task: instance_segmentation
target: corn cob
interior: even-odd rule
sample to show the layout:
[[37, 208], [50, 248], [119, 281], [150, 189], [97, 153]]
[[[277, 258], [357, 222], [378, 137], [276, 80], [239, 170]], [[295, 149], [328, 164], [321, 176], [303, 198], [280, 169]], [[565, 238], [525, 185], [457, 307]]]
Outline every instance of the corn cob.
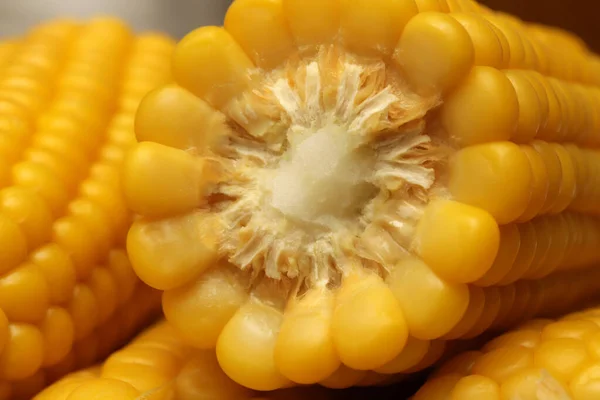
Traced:
[[[0, 384], [0, 398], [31, 398], [28, 388], [41, 387], [49, 375], [56, 377], [72, 368], [88, 365], [123, 341], [158, 311], [160, 300], [156, 293], [144, 295], [147, 290], [135, 275], [124, 250], [126, 233], [131, 218], [120, 192], [119, 168], [125, 151], [134, 142], [133, 119], [137, 104], [148, 91], [170, 80], [169, 60], [174, 44], [169, 38], [152, 33], [135, 36], [118, 20], [96, 19], [86, 23], [63, 21], [52, 22], [36, 28], [16, 43], [0, 70]], [[115, 332], [114, 339], [98, 343], [98, 337], [116, 321], [120, 321], [122, 333]]]
[[567, 315], [557, 320], [549, 319], [535, 319], [527, 322], [518, 327], [491, 340], [479, 350], [465, 352], [456, 356], [440, 366], [429, 380], [415, 396], [413, 400], [457, 400], [480, 399], [484, 400], [517, 399], [588, 400], [600, 398], [598, 383], [599, 354], [596, 339], [600, 338], [600, 308], [596, 307]]
[[173, 328], [164, 322], [159, 322], [141, 334], [124, 348], [112, 354], [102, 365], [74, 373], [62, 379], [35, 396], [32, 400], [87, 400], [91, 398], [113, 400], [184, 400], [207, 399], [255, 399], [262, 398], [277, 399], [328, 398], [325, 392], [316, 390], [286, 390], [265, 394], [257, 393], [235, 383], [225, 375], [218, 365], [214, 351], [196, 350], [182, 343]]
[[566, 33], [525, 23], [467, 0], [234, 0], [222, 27], [202, 27], [190, 33], [175, 48], [173, 64], [174, 83], [151, 92], [141, 104], [134, 123], [138, 143], [127, 155], [123, 169], [123, 184], [127, 205], [140, 216], [128, 231], [127, 248], [138, 277], [163, 293], [165, 318], [192, 344], [203, 349], [216, 348], [219, 364], [234, 381], [256, 390], [272, 390], [295, 383], [347, 386], [365, 382], [369, 375], [417, 372], [433, 364], [443, 354], [446, 341], [475, 337], [537, 315], [554, 315], [580, 305], [599, 290], [600, 198], [600, 68], [599, 58]]
[[[127, 303], [118, 309], [104, 325], [98, 327], [86, 337], [73, 343], [70, 351], [57, 363], [51, 366], [41, 368], [34, 374], [26, 378], [17, 380], [0, 382], [0, 400], [30, 400], [39, 392], [52, 383], [73, 371], [87, 368], [98, 360], [103, 359], [110, 354], [113, 350], [122, 346], [144, 326], [156, 318], [157, 292], [139, 284], [133, 295], [136, 301]], [[54, 337], [59, 337], [68, 333], [55, 328], [53, 332]], [[21, 353], [17, 357], [24, 357], [31, 354], [20, 348]]]

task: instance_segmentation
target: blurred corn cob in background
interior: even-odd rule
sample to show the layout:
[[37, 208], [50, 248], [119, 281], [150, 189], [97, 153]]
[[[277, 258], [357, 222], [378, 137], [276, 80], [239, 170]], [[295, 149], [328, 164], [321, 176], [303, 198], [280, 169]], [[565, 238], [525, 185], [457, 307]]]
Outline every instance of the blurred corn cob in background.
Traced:
[[591, 400], [600, 398], [600, 389], [598, 385], [598, 372], [600, 368], [600, 308], [593, 308], [571, 314], [557, 320], [539, 319], [529, 321], [510, 332], [501, 335], [488, 342], [481, 350], [469, 351], [458, 355], [441, 365], [415, 396], [413, 400], [460, 400], [475, 399], [490, 400], [513, 399]]
[[111, 355], [102, 365], [72, 374], [57, 382], [36, 396], [33, 400], [87, 400], [91, 399], [132, 400], [187, 400], [210, 399], [230, 400], [253, 399], [278, 399], [293, 400], [297, 398], [325, 399], [334, 398], [332, 394], [316, 389], [292, 389], [260, 394], [237, 384], [225, 375], [218, 365], [214, 351], [193, 349], [183, 343], [172, 328], [164, 322], [160, 322], [147, 330], [122, 349]]
[[124, 248], [124, 240], [131, 218], [120, 192], [119, 168], [125, 151], [134, 142], [133, 119], [139, 101], [149, 90], [170, 80], [170, 58], [175, 42], [163, 35], [150, 33], [136, 36], [119, 20], [100, 18], [84, 23], [57, 21], [41, 25], [1, 49], [0, 78], [0, 399], [28, 399], [46, 384], [70, 371], [92, 364], [122, 344], [158, 313], [160, 305], [158, 293], [140, 282], [132, 269]]
[[174, 82], [146, 96], [137, 113], [135, 130], [138, 142], [124, 161], [123, 182], [127, 204], [139, 216], [128, 233], [127, 246], [136, 274], [150, 286], [162, 290], [165, 318], [195, 347], [216, 350], [220, 365], [233, 380], [252, 389], [271, 390], [297, 383], [339, 387], [389, 381], [392, 374], [417, 372], [433, 364], [444, 352], [445, 343], [503, 329], [535, 316], [552, 316], [581, 306], [596, 296], [600, 287], [600, 151], [600, 61], [577, 38], [555, 29], [526, 24], [513, 17], [491, 11], [468, 0], [234, 0], [223, 27], [202, 27], [188, 34], [175, 48], [173, 66]]

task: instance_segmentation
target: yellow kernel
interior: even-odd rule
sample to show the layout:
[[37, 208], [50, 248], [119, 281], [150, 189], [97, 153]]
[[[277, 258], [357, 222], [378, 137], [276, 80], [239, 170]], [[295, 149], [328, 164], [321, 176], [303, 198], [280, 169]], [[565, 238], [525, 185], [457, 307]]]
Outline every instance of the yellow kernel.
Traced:
[[319, 383], [326, 388], [339, 389], [348, 388], [354, 386], [367, 376], [367, 371], [361, 371], [352, 369], [342, 364], [336, 371], [327, 378]]
[[467, 31], [456, 20], [445, 14], [433, 12], [423, 12], [410, 19], [401, 35], [393, 57], [418, 92], [446, 92], [456, 85], [467, 75], [473, 64], [474, 55], [473, 45]]
[[298, 46], [315, 46], [332, 42], [339, 31], [341, 9], [340, 0], [284, 0], [283, 3], [284, 10], [289, 26], [291, 32]]
[[362, 55], [390, 55], [394, 49], [403, 30], [410, 19], [417, 14], [418, 10], [413, 0], [340, 0], [341, 15], [340, 28], [341, 39], [345, 47], [352, 51]]
[[21, 324], [11, 324], [9, 327], [9, 335], [8, 340], [0, 356], [0, 378], [11, 380], [23, 379], [34, 374], [37, 369], [42, 365], [44, 354], [44, 342], [43, 337], [39, 329], [33, 325]]
[[70, 350], [73, 343], [74, 329], [72, 320], [69, 314], [65, 309], [56, 307], [50, 307], [46, 312], [45, 318], [40, 325], [40, 330], [44, 338], [44, 356], [43, 365], [46, 366], [54, 365], [66, 357]]
[[118, 301], [120, 305], [123, 304], [130, 299], [134, 291], [136, 285], [139, 281], [133, 269], [125, 252], [121, 250], [113, 250], [108, 253], [108, 268], [113, 276], [115, 277], [117, 288]]
[[500, 237], [498, 252], [491, 266], [485, 274], [478, 280], [474, 284], [482, 286], [490, 286], [496, 284], [509, 275], [514, 268], [515, 262], [520, 255], [521, 249], [521, 236], [517, 224], [509, 224], [499, 227]]
[[98, 317], [98, 301], [89, 287], [83, 284], [79, 283], [74, 287], [73, 296], [67, 307], [68, 310], [73, 320], [74, 328], [74, 336], [75, 340], [79, 340], [89, 335], [97, 325]]
[[512, 22], [498, 15], [489, 15], [487, 17], [489, 22], [493, 24], [504, 37], [507, 42], [507, 46], [510, 50], [509, 55], [510, 55], [509, 60], [508, 67], [515, 69], [529, 67], [526, 65], [525, 52], [525, 48], [520, 34]]
[[506, 75], [492, 67], [478, 66], [472, 69], [470, 73], [450, 95], [444, 102], [441, 112], [441, 121], [450, 138], [462, 147], [482, 143], [507, 140], [512, 137], [518, 123], [519, 113], [517, 94]]
[[243, 399], [251, 397], [253, 394], [251, 390], [237, 384], [224, 374], [219, 366], [213, 351], [195, 352], [189, 361], [183, 367], [177, 375], [174, 386], [175, 398], [179, 400], [192, 400], [200, 398], [220, 398]]
[[454, 154], [450, 162], [450, 176], [448, 185], [451, 193], [456, 200], [479, 207], [489, 212], [501, 225], [513, 221], [525, 212], [530, 195], [530, 190], [532, 178], [530, 163], [518, 145], [508, 142], [496, 142], [468, 147]]
[[596, 363], [590, 363], [576, 374], [570, 382], [569, 387], [574, 399], [579, 400], [592, 400], [598, 398], [600, 395], [600, 385], [597, 384], [600, 380], [600, 364]]
[[114, 243], [115, 239], [115, 233], [112, 228], [108, 214], [99, 205], [84, 197], [78, 197], [69, 203], [68, 210], [69, 214], [73, 216], [83, 224], [93, 239], [99, 255], [106, 254]]
[[588, 354], [585, 344], [579, 340], [568, 338], [559, 338], [542, 341], [535, 350], [534, 357], [534, 362], [536, 366], [547, 370], [555, 379], [565, 383], [569, 382], [578, 370], [585, 365], [588, 360]]
[[169, 85], [150, 92], [141, 103], [137, 111], [135, 123], [135, 131], [138, 142], [149, 141], [184, 150], [193, 149], [200, 151], [213, 144], [226, 129], [224, 116], [213, 109], [203, 101], [184, 89], [174, 85]]
[[446, 334], [460, 321], [467, 309], [469, 302], [469, 291], [466, 285], [448, 283], [439, 278], [423, 261], [416, 259], [406, 259], [399, 262], [391, 271], [387, 279], [390, 289], [396, 297], [402, 308], [410, 334], [418, 339], [427, 340], [438, 338]]
[[528, 143], [536, 137], [542, 124], [542, 119], [540, 101], [537, 93], [532, 83], [528, 80], [526, 76], [519, 71], [513, 70], [505, 71], [506, 76], [510, 81], [515, 91], [517, 98], [519, 111], [517, 125], [513, 135], [511, 139], [517, 142], [524, 143]]
[[558, 321], [545, 325], [542, 331], [542, 340], [544, 341], [553, 339], [568, 338], [583, 340], [592, 335], [597, 333], [600, 329], [597, 325], [590, 321], [582, 320], [569, 321], [568, 319], [563, 321]]
[[38, 247], [50, 239], [51, 231], [52, 216], [49, 209], [40, 197], [35, 193], [23, 188], [17, 187], [9, 187], [0, 191], [0, 211], [17, 223], [26, 237], [28, 248], [33, 249]]
[[548, 171], [545, 163], [540, 153], [539, 153], [530, 146], [522, 146], [521, 149], [528, 159], [529, 161], [532, 175], [531, 190], [531, 194], [526, 209], [517, 221], [521, 222], [530, 220], [536, 216], [541, 212], [547, 198], [548, 197], [549, 185]]
[[484, 310], [479, 319], [472, 329], [465, 334], [463, 338], [473, 338], [488, 330], [493, 323], [500, 312], [501, 304], [501, 298], [499, 289], [495, 287], [489, 287], [484, 290], [484, 295], [485, 299], [484, 304]]
[[43, 317], [49, 305], [49, 292], [48, 285], [43, 275], [35, 265], [31, 264], [24, 264], [0, 278], [0, 307], [11, 321], [26, 322], [34, 323], [40, 321]]
[[30, 258], [31, 262], [37, 266], [46, 279], [50, 301], [54, 304], [63, 304], [67, 302], [72, 295], [76, 279], [75, 269], [67, 253], [56, 244], [48, 244], [31, 254]]
[[451, 358], [446, 362], [441, 364], [433, 373], [431, 377], [436, 377], [445, 375], [454, 374], [465, 376], [470, 374], [475, 361], [479, 359], [483, 353], [479, 351], [465, 351]]
[[465, 29], [468, 33], [473, 43], [474, 51], [474, 65], [495, 67], [498, 68], [502, 66], [503, 60], [503, 49], [501, 44], [491, 25], [482, 17], [474, 13], [453, 13], [452, 17], [458, 21]]
[[116, 380], [105, 378], [101, 378], [96, 380], [91, 380], [88, 382], [83, 383], [72, 392], [65, 400], [87, 400], [93, 398], [105, 399], [134, 400], [139, 398], [140, 393], [127, 383]]
[[505, 333], [490, 341], [483, 347], [483, 351], [487, 352], [501, 348], [511, 346], [522, 346], [528, 348], [536, 348], [540, 342], [540, 332], [533, 329], [529, 329], [521, 328], [521, 329]]
[[196, 279], [178, 288], [165, 291], [163, 295], [163, 308], [166, 318], [169, 322], [187, 342], [199, 348], [206, 349], [214, 348], [218, 338], [226, 324], [247, 299], [246, 284], [234, 267], [219, 263], [212, 268], [203, 273]]
[[547, 395], [544, 389], [549, 390], [554, 397], [565, 390], [561, 384], [555, 381], [549, 373], [539, 368], [528, 368], [517, 373], [506, 379], [501, 386], [502, 399], [522, 398], [524, 399]]
[[511, 375], [533, 366], [534, 359], [532, 350], [518, 346], [509, 346], [490, 351], [479, 358], [473, 366], [472, 373], [488, 377], [497, 382], [502, 382]]
[[[155, 217], [174, 215], [188, 212], [201, 205], [204, 192], [208, 182], [203, 161], [181, 150], [150, 142], [143, 142], [134, 147], [128, 154], [123, 163], [123, 187], [128, 206], [135, 212], [144, 216]], [[157, 176], [161, 176], [161, 180], [157, 180]]]
[[450, 282], [467, 283], [475, 281], [482, 277], [490, 268], [498, 252], [500, 237], [498, 225], [492, 216], [483, 210], [461, 203], [443, 200], [438, 200], [428, 204], [419, 222], [416, 235], [417, 251], [424, 260], [438, 276]]
[[431, 341], [426, 355], [414, 366], [404, 371], [405, 374], [410, 374], [421, 371], [430, 367], [440, 360], [446, 352], [447, 348], [446, 342], [442, 340], [433, 340]]
[[277, 369], [273, 355], [277, 336], [282, 320], [282, 312], [262, 302], [256, 298], [250, 298], [234, 315], [225, 326], [218, 339], [216, 350], [219, 363], [227, 375], [239, 384], [255, 390], [273, 390], [286, 386], [289, 382]]
[[[247, 70], [253, 68], [253, 63], [244, 52], [240, 46], [226, 30], [216, 27], [202, 27], [193, 31], [183, 38], [176, 47], [173, 60], [173, 72], [175, 80], [185, 88], [202, 98], [215, 107], [221, 109], [244, 89], [248, 83]], [[198, 74], [197, 70], [202, 70], [203, 74]]]
[[163, 290], [178, 287], [196, 277], [212, 265], [216, 259], [214, 231], [210, 229], [210, 221], [201, 213], [192, 213], [192, 214], [175, 217], [169, 219], [152, 221], [141, 220], [134, 222], [128, 233], [127, 242], [127, 248], [134, 270], [141, 279], [152, 287]]
[[457, 339], [462, 337], [473, 328], [477, 323], [484, 311], [485, 303], [485, 298], [484, 291], [481, 287], [471, 285], [469, 288], [469, 303], [467, 308], [459, 322], [446, 334], [441, 339], [448, 340]]
[[393, 359], [381, 367], [378, 368], [374, 371], [384, 374], [393, 374], [400, 373], [410, 368], [415, 367], [418, 363], [422, 361], [427, 354], [430, 346], [430, 341], [417, 339], [412, 336], [409, 336], [406, 344], [403, 350]]
[[298, 299], [292, 299], [286, 308], [274, 351], [275, 362], [282, 374], [291, 380], [303, 384], [313, 384], [325, 379], [336, 371], [340, 365], [340, 361], [331, 338], [332, 334], [331, 320], [333, 312], [335, 298], [332, 292], [325, 288], [318, 287], [310, 290]]
[[27, 245], [26, 238], [17, 224], [11, 219], [3, 213], [0, 213], [0, 243], [2, 243], [2, 251], [0, 251], [0, 273], [5, 273], [13, 268], [25, 259], [27, 252]]
[[86, 279], [99, 259], [99, 252], [90, 234], [89, 229], [85, 225], [82, 220], [71, 216], [67, 216], [56, 221], [53, 226], [53, 240], [69, 254], [75, 268], [76, 274], [79, 279]]
[[575, 197], [576, 193], [576, 181], [575, 168], [571, 158], [564, 146], [555, 143], [549, 144], [559, 160], [561, 168], [561, 182], [559, 192], [555, 203], [553, 207], [550, 211], [552, 213], [559, 213], [565, 210], [571, 203]]
[[98, 324], [106, 323], [116, 309], [118, 300], [117, 293], [117, 286], [110, 272], [105, 268], [98, 268], [100, 267], [94, 269], [87, 283], [94, 294], [96, 299], [102, 299], [98, 303]]
[[399, 354], [404, 347], [408, 336], [408, 329], [404, 314], [399, 303], [390, 289], [382, 279], [374, 274], [367, 273], [354, 269], [349, 275], [345, 276], [336, 298], [336, 303], [332, 319], [332, 334], [334, 343], [342, 362], [351, 368], [361, 370], [366, 370], [379, 367], [390, 361]]
[[272, 68], [281, 64], [291, 53], [295, 47], [283, 10], [282, 0], [235, 0], [228, 9], [224, 22], [225, 28], [240, 45], [257, 66], [265, 68]]
[[424, 386], [423, 385], [413, 398], [413, 400], [445, 400], [449, 398], [457, 383], [461, 380], [462, 376], [455, 374], [449, 374], [429, 380]]
[[450, 399], [455, 400], [477, 399], [480, 400], [500, 400], [500, 388], [498, 383], [491, 379], [483, 376], [476, 375], [472, 375], [463, 378], [457, 382], [452, 392]]

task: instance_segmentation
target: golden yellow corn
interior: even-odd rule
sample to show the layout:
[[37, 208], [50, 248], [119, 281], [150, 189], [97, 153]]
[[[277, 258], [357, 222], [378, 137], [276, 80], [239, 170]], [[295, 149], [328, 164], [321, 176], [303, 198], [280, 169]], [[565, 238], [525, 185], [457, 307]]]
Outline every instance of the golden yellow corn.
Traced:
[[58, 381], [34, 397], [33, 400], [105, 400], [145, 400], [252, 399], [264, 398], [275, 399], [329, 399], [327, 392], [315, 389], [292, 389], [260, 394], [235, 383], [223, 373], [218, 364], [214, 351], [193, 349], [183, 344], [174, 329], [165, 322], [159, 322], [147, 330], [122, 349], [114, 353], [101, 365], [71, 374]]
[[472, 399], [491, 400], [515, 399], [590, 400], [600, 398], [600, 388], [598, 384], [600, 365], [600, 308], [596, 307], [571, 314], [556, 320], [548, 319], [537, 319], [529, 321], [509, 332], [501, 335], [488, 342], [479, 350], [464, 352], [452, 358], [440, 366], [429, 380], [415, 396], [413, 400], [468, 400]]
[[[0, 399], [7, 400], [29, 400], [40, 391], [56, 380], [73, 371], [88, 367], [100, 359], [104, 358], [117, 348], [121, 347], [137, 332], [151, 321], [156, 319], [156, 305], [159, 298], [154, 290], [139, 284], [132, 295], [136, 302], [129, 302], [120, 307], [108, 320], [83, 339], [70, 343], [64, 336], [71, 334], [57, 322], [46, 324], [42, 331], [52, 342], [47, 344], [57, 346], [53, 354], [68, 351], [57, 363], [43, 367], [33, 374], [25, 378], [8, 381], [0, 381]], [[22, 363], [21, 359], [32, 356], [37, 351], [21, 346], [11, 348], [10, 360], [4, 362]], [[54, 310], [54, 321], [68, 318], [68, 314], [61, 316]], [[64, 350], [65, 346], [71, 346], [71, 350]]]
[[8, 39], [0, 42], [0, 71], [11, 61], [13, 55], [18, 47], [19, 43], [19, 39]]
[[170, 59], [174, 44], [168, 37], [151, 33], [135, 36], [118, 20], [96, 19], [85, 23], [57, 21], [40, 26], [9, 46], [5, 43], [0, 50], [5, 56], [0, 66], [0, 389], [0, 399], [30, 398], [44, 383], [76, 368], [89, 365], [119, 345], [159, 311], [160, 298], [136, 278], [124, 249], [126, 234], [131, 218], [121, 194], [119, 169], [126, 149], [135, 142], [133, 122], [138, 103], [146, 93], [170, 80]]
[[470, 0], [234, 0], [221, 27], [202, 27], [190, 33], [176, 46], [172, 65], [175, 82], [151, 92], [140, 105], [134, 126], [138, 143], [125, 157], [122, 179], [127, 204], [138, 216], [128, 233], [127, 248], [137, 275], [150, 286], [164, 291], [162, 303], [167, 319], [194, 347], [216, 349], [219, 364], [234, 381], [255, 390], [271, 390], [298, 383], [339, 387], [387, 381], [395, 374], [415, 372], [429, 367], [443, 355], [446, 342], [501, 329], [537, 315], [553, 315], [577, 308], [600, 290], [600, 218], [600, 70], [597, 56], [568, 34], [489, 10]]

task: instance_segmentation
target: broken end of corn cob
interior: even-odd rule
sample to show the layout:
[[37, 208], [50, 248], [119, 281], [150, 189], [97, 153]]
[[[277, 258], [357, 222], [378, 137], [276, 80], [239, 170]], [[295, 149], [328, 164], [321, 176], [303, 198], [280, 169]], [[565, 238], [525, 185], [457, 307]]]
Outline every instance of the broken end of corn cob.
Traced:
[[[191, 344], [204, 349], [216, 348], [219, 363], [231, 379], [256, 390], [271, 390], [295, 384], [317, 383], [338, 387], [378, 381], [381, 374], [409, 373], [427, 368], [441, 357], [447, 340], [474, 337], [540, 314], [553, 314], [577, 305], [597, 290], [596, 270], [586, 267], [599, 260], [594, 248], [600, 243], [596, 183], [600, 161], [593, 147], [599, 126], [598, 91], [589, 70], [593, 58], [584, 48], [568, 47], [582, 62], [562, 66], [560, 52], [532, 33], [528, 24], [482, 8], [472, 1], [387, 0], [367, 1], [235, 0], [225, 18], [224, 27], [202, 27], [190, 33], [176, 46], [173, 61], [175, 83], [156, 90], [142, 102], [135, 124], [138, 143], [124, 158], [123, 181], [126, 201], [139, 216], [128, 231], [127, 246], [135, 271], [145, 282], [162, 291], [166, 317]], [[553, 300], [562, 285], [579, 288], [561, 302]]]

